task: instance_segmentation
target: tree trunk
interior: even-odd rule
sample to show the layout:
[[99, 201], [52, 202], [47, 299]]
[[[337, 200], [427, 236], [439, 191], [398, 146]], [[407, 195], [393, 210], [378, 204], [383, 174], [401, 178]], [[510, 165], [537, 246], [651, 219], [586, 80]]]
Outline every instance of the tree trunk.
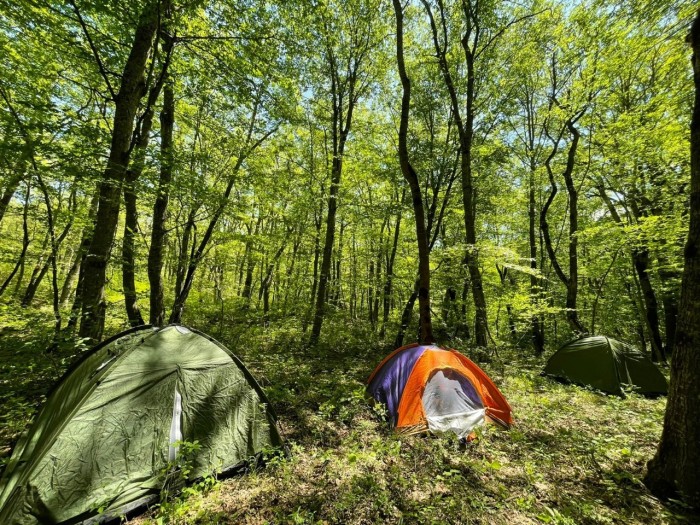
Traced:
[[[463, 120], [461, 107], [446, 58], [447, 44], [441, 45], [438, 38], [438, 30], [430, 6], [426, 0], [422, 1], [430, 20], [434, 45], [445, 84], [450, 97], [453, 118], [458, 131], [461, 156], [461, 179], [467, 249], [465, 253], [464, 262], [468, 269], [475, 308], [475, 318], [474, 333], [476, 346], [487, 347], [488, 325], [487, 308], [478, 260], [478, 252], [476, 244], [476, 218], [475, 191], [473, 183], [472, 163], [476, 96], [475, 85], [475, 50], [470, 47], [470, 38], [475, 30], [478, 34], [479, 28], [473, 24], [472, 17], [476, 16], [466, 4], [462, 5], [466, 21], [466, 32], [461, 40], [467, 68], [466, 101], [466, 114]], [[439, 2], [441, 27], [446, 28], [444, 6]]]
[[676, 280], [678, 276], [675, 270], [669, 270], [666, 268], [659, 268], [659, 275], [662, 285], [662, 290], [660, 294], [664, 312], [665, 341], [664, 352], [667, 357], [671, 356], [673, 352], [675, 339], [678, 311], [678, 298]]
[[386, 326], [389, 316], [391, 304], [391, 298], [393, 290], [393, 273], [400, 231], [403, 205], [405, 197], [405, 187], [401, 195], [394, 232], [393, 242], [390, 254], [387, 261], [386, 277], [383, 294], [383, 312], [382, 325], [380, 333], [380, 337], [384, 338], [386, 330]]
[[[161, 133], [161, 165], [157, 196], [154, 204], [152, 226], [151, 240], [148, 258], [148, 275], [150, 286], [150, 325], [161, 326], [165, 323], [165, 307], [164, 303], [162, 273], [164, 243], [166, 231], [165, 224], [173, 166], [173, 134], [175, 105], [172, 81], [166, 80], [164, 88], [163, 108], [160, 115]], [[172, 42], [168, 39], [167, 43], [172, 49]]]
[[180, 245], [180, 250], [178, 258], [178, 262], [176, 272], [176, 281], [174, 291], [174, 296], [176, 297], [181, 293], [186, 271], [188, 267], [190, 255], [190, 238], [192, 237], [195, 224], [196, 208], [193, 208], [188, 215]]
[[0, 199], [0, 222], [1, 222], [12, 198], [17, 190], [17, 189], [22, 181], [22, 172], [18, 172], [12, 177], [10, 179], [7, 185], [4, 190], [1, 198]]
[[60, 296], [60, 302], [61, 308], [65, 308], [67, 305], [73, 290], [76, 278], [79, 272], [81, 260], [81, 256], [79, 252], [76, 252], [64, 281]]
[[262, 213], [261, 213], [256, 223], [254, 235], [250, 240], [251, 246], [247, 263], [246, 274], [242, 296], [247, 302], [252, 298], [252, 286], [257, 256], [254, 253], [254, 249], [252, 245], [254, 241], [253, 239], [258, 235], [262, 222]]
[[409, 297], [404, 307], [401, 318], [400, 325], [397, 335], [394, 342], [394, 347], [397, 348], [403, 346], [405, 334], [410, 324], [412, 314], [415, 302], [418, 297], [419, 280], [416, 280], [413, 291]]
[[569, 118], [564, 125], [572, 135], [572, 141], [569, 147], [566, 166], [563, 174], [569, 198], [569, 234], [568, 238], [569, 276], [565, 273], [558, 261], [551, 238], [547, 216], [548, 211], [558, 192], [557, 186], [551, 166], [551, 162], [558, 151], [559, 142], [561, 135], [555, 140], [553, 148], [545, 163], [551, 187], [549, 196], [540, 212], [540, 227], [547, 253], [555, 273], [566, 288], [566, 318], [569, 325], [574, 332], [579, 334], [586, 333], [586, 329], [578, 318], [577, 302], [578, 282], [578, 265], [577, 248], [578, 244], [577, 231], [578, 211], [577, 207], [578, 195], [572, 176], [575, 165], [575, 158], [580, 136], [575, 124], [584, 114], [580, 111], [576, 116]]
[[121, 189], [131, 153], [131, 141], [134, 128], [134, 121], [139, 102], [146, 93], [144, 74], [147, 60], [152, 47], [159, 20], [157, 3], [149, 1], [141, 13], [135, 33], [133, 44], [122, 75], [120, 88], [115, 98], [113, 130], [109, 157], [103, 177], [99, 185], [99, 201], [92, 239], [83, 267], [83, 298], [80, 332], [80, 336], [99, 342], [103, 334], [106, 311], [104, 292], [106, 280], [106, 269], [114, 240], [119, 214]]
[[[135, 250], [134, 246], [138, 228], [137, 199], [134, 186], [140, 175], [140, 169], [135, 167], [127, 171], [124, 187], [125, 219], [122, 247], [122, 281], [126, 312], [130, 326], [135, 327], [145, 324], [144, 323], [137, 301], [137, 297], [135, 285]], [[145, 156], [145, 148], [138, 150], [137, 157]], [[144, 159], [138, 159], [133, 163], [142, 165]]]
[[99, 198], [99, 187], [94, 192], [89, 206], [87, 221], [88, 225], [83, 228], [80, 245], [76, 255], [76, 260], [80, 260], [78, 279], [70, 316], [66, 328], [72, 332], [77, 323], [82, 306], [82, 302], [84, 277], [84, 269], [85, 261], [92, 237], [93, 229], [91, 225], [94, 221], [96, 215]]
[[569, 272], [566, 297], [567, 319], [574, 332], [585, 333], [585, 328], [578, 318], [577, 300], [578, 290], [578, 192], [573, 180], [573, 173], [575, 156], [581, 135], [571, 119], [567, 123], [567, 127], [573, 138], [569, 150], [566, 169], [564, 175], [569, 201]]
[[[533, 274], [537, 269], [537, 242], [535, 184], [535, 174], [536, 166], [533, 158], [530, 164], [528, 200], [529, 236], [529, 247], [530, 267], [533, 273], [530, 276], [530, 301], [531, 307], [536, 307], [537, 303], [537, 298], [540, 293], [540, 288], [537, 276]], [[535, 355], [541, 356], [544, 351], [544, 328], [542, 320], [538, 314], [534, 314], [531, 319], [531, 339]]]
[[195, 274], [204, 255], [216, 227], [228, 203], [230, 195], [242, 165], [248, 156], [252, 153], [270, 136], [276, 131], [276, 127], [272, 128], [254, 142], [252, 142], [254, 129], [256, 125], [262, 97], [262, 87], [255, 95], [255, 99], [245, 142], [230, 173], [225, 190], [201, 240], [190, 256], [186, 273], [183, 278], [179, 292], [175, 297], [169, 321], [171, 323], [181, 323], [185, 305], [193, 284]]
[[653, 493], [661, 498], [680, 497], [691, 507], [700, 508], [700, 407], [698, 401], [700, 397], [700, 307], [700, 12], [693, 23], [688, 39], [692, 45], [695, 94], [693, 114], [691, 125], [691, 184], [689, 233], [685, 249], [685, 263], [682, 281], [675, 349], [671, 365], [671, 379], [663, 430], [658, 451], [648, 465], [648, 472], [644, 481]]
[[665, 362], [666, 358], [664, 352], [660, 331], [658, 309], [658, 302], [649, 277], [649, 253], [647, 249], [643, 248], [641, 249], [634, 249], [632, 253], [632, 258], [635, 270], [638, 277], [644, 303], [646, 324], [649, 331], [652, 353], [652, 360], [655, 362]]
[[[145, 110], [136, 127], [132, 141], [136, 151], [132, 165], [126, 172], [124, 190], [125, 214], [125, 223], [122, 250], [122, 280], [125, 299], [125, 305], [130, 326], [138, 326], [144, 323], [137, 300], [135, 281], [134, 243], [138, 229], [137, 197], [135, 191], [135, 185], [142, 174], [145, 163], [146, 151], [149, 143], [154, 114], [154, 108], [167, 77], [173, 48], [171, 39], [166, 35], [167, 30], [165, 26], [161, 32], [165, 55], [158, 79], [150, 90]], [[166, 140], [167, 131], [161, 125], [161, 143]], [[169, 2], [165, 2], [163, 7], [166, 11], [165, 16], [169, 18]], [[154, 215], [153, 224], [153, 231], [158, 228], [156, 215]], [[162, 315], [159, 323], [151, 323], [158, 327], [162, 324]], [[151, 304], [151, 319], [153, 319], [153, 308]], [[154, 244], [151, 243], [151, 252]]]
[[21, 251], [15, 266], [9, 275], [0, 286], [0, 296], [2, 296], [11, 282], [17, 272], [21, 267], [22, 271], [17, 283], [21, 283], [27, 249], [30, 242], [28, 227], [28, 212], [30, 197], [31, 186], [28, 182], [25, 194], [25, 200], [23, 208], [23, 220], [22, 224], [23, 230], [23, 239]]
[[[336, 63], [331, 44], [328, 44], [328, 57], [331, 80], [332, 109], [332, 133], [333, 155], [331, 167], [331, 182], [327, 206], [326, 231], [318, 285], [313, 323], [309, 346], [313, 347], [317, 344], [321, 331], [325, 312], [330, 276], [336, 224], [337, 203], [342, 171], [345, 146], [351, 127], [354, 109], [358, 99], [355, 89], [359, 67], [362, 61], [361, 57], [356, 57], [344, 83], [340, 83], [339, 67]], [[344, 103], [343, 98], [347, 98], [347, 110], [343, 119]], [[347, 92], [343, 89], [346, 84]]]
[[399, 161], [402, 173], [410, 188], [414, 213], [418, 253], [418, 283], [417, 292], [419, 304], [419, 342], [425, 344], [434, 343], [430, 303], [430, 253], [428, 233], [426, 227], [425, 214], [421, 190], [417, 174], [410, 162], [407, 145], [407, 138], [409, 123], [411, 88], [411, 83], [406, 71], [404, 60], [403, 29], [403, 12], [400, 0], [393, 0], [396, 21], [397, 35], [396, 53], [398, 70], [402, 88], [401, 110], [398, 147]]

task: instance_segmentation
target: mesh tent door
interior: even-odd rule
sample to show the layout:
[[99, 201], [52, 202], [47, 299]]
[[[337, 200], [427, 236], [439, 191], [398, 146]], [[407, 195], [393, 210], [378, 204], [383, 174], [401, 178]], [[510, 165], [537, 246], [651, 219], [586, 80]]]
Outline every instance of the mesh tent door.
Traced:
[[429, 429], [435, 432], [453, 432], [462, 438], [468, 436], [474, 427], [484, 422], [485, 410], [481, 399], [473, 386], [465, 377], [450, 369], [443, 369], [435, 372], [426, 384], [422, 398], [423, 406]]

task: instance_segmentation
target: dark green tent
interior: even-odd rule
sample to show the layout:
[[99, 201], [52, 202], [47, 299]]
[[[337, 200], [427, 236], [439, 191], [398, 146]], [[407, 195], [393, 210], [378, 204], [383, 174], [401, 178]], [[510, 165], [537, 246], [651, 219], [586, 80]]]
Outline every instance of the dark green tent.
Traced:
[[627, 384], [640, 394], [649, 395], [667, 394], [667, 381], [660, 371], [645, 354], [636, 348], [605, 336], [579, 338], [564, 345], [550, 358], [544, 370], [544, 374], [565, 381], [591, 387], [604, 392], [624, 396], [622, 385]]
[[227, 471], [245, 465], [263, 451], [282, 444], [273, 413], [261, 388], [239, 360], [219, 343], [199, 332], [182, 326], [172, 325], [161, 329], [145, 326], [124, 332], [94, 348], [60, 381], [48, 398], [32, 426], [16, 445], [0, 482], [0, 525], [65, 524], [107, 519], [155, 499], [162, 487], [168, 464], [178, 456], [178, 442], [198, 442], [200, 447], [192, 459], [191, 477], [203, 476], [214, 471]]

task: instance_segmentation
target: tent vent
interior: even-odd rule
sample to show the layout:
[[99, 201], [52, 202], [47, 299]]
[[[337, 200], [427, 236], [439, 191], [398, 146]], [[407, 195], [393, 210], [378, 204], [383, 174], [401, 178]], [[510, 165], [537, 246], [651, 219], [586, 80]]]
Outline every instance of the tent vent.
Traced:
[[169, 461], [174, 461], [176, 458], [178, 450], [178, 446], [175, 444], [182, 440], [182, 427], [181, 423], [182, 409], [182, 398], [176, 387], [174, 397], [173, 416], [170, 430], [169, 443]]

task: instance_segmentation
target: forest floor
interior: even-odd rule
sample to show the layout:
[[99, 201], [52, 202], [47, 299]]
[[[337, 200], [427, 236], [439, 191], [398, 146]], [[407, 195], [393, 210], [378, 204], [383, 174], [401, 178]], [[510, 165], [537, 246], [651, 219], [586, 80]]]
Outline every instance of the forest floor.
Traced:
[[[448, 436], [406, 436], [393, 433], [383, 421], [381, 407], [369, 405], [364, 395], [365, 379], [389, 350], [361, 330], [328, 324], [324, 327], [331, 336], [313, 354], [304, 349], [302, 333], [292, 330], [252, 328], [236, 332], [211, 333], [241, 357], [261, 383], [278, 414], [280, 428], [289, 445], [291, 455], [270, 460], [266, 467], [237, 477], [200, 484], [144, 516], [128, 521], [133, 525], [161, 523], [204, 524], [444, 524], [651, 524], [700, 522], [700, 516], [690, 514], [678, 503], [663, 504], [651, 496], [640, 481], [660, 437], [665, 399], [646, 399], [633, 394], [622, 399], [551, 381], [539, 375], [544, 362], [523, 355], [525, 351], [505, 347], [479, 361], [511, 404], [516, 424], [509, 432], [485, 425], [479, 432], [478, 439], [464, 447]], [[7, 460], [11, 444], [30, 420], [47, 390], [74, 357], [64, 350], [49, 355], [38, 351], [43, 342], [18, 331], [0, 336], [0, 407], [0, 465]], [[457, 348], [470, 356], [465, 345]]]

